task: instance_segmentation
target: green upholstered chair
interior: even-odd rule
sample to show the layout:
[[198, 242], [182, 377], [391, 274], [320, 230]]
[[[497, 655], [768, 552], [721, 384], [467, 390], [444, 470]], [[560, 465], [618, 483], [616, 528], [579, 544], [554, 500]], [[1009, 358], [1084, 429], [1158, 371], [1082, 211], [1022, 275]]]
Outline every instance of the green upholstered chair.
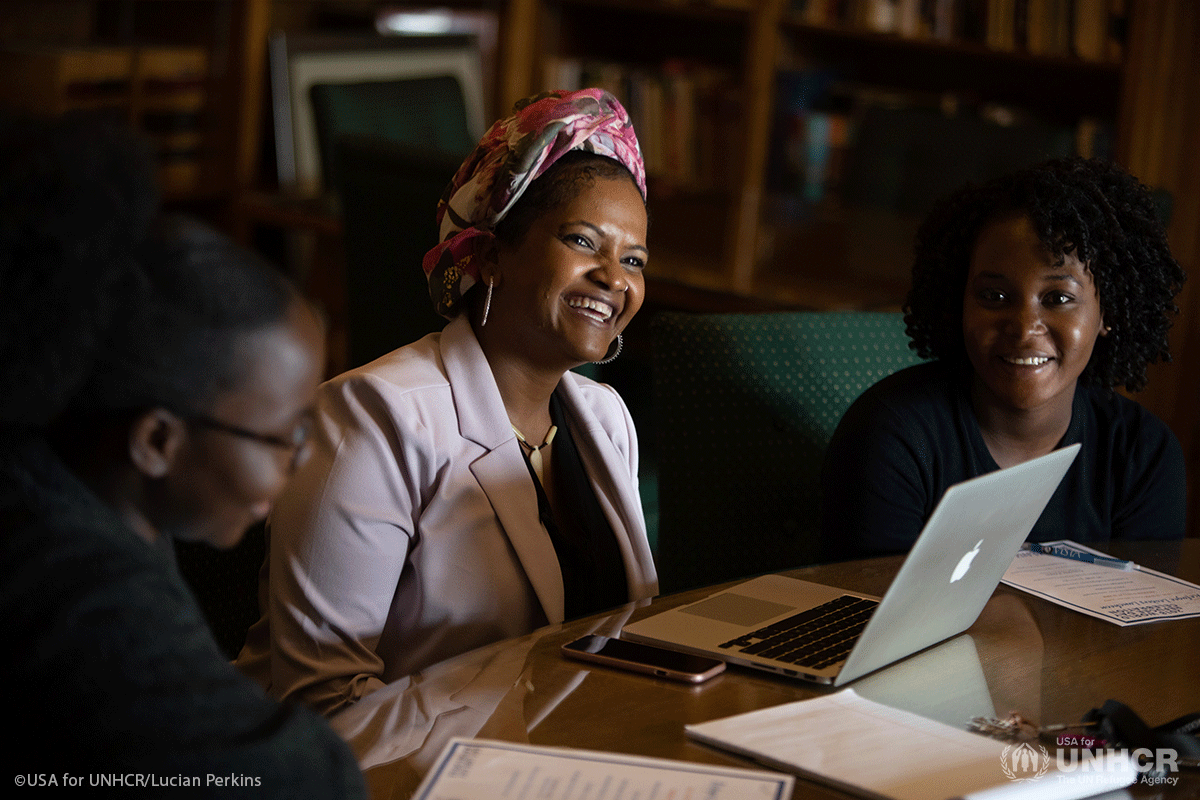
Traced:
[[316, 136], [325, 187], [338, 186], [338, 160], [335, 151], [339, 138], [347, 134], [376, 137], [421, 148], [437, 150], [457, 155], [460, 163], [475, 147], [476, 139], [470, 132], [465, 95], [458, 78], [451, 74], [390, 80], [316, 84], [310, 90]]
[[435, 212], [439, 199], [461, 162], [461, 156], [372, 136], [342, 134], [335, 143], [336, 187], [342, 212], [346, 270], [346, 290], [348, 367], [359, 366], [442, 327], [446, 321], [434, 311], [421, 265], [424, 253], [438, 241]]
[[717, 314], [663, 312], [652, 321], [654, 430], [657, 442], [659, 523], [657, 557], [662, 590], [668, 592], [814, 563], [819, 549], [819, 477], [825, 449], [844, 411], [862, 391], [885, 376], [920, 361], [909, 348], [901, 314], [876, 312]]
[[316, 84], [309, 90], [325, 188], [336, 193], [342, 213], [346, 262], [347, 366], [356, 367], [439, 328], [446, 322], [433, 311], [421, 267], [423, 254], [438, 241], [435, 213], [441, 194], [477, 141], [470, 128], [466, 96], [458, 75], [449, 74], [381, 80]]

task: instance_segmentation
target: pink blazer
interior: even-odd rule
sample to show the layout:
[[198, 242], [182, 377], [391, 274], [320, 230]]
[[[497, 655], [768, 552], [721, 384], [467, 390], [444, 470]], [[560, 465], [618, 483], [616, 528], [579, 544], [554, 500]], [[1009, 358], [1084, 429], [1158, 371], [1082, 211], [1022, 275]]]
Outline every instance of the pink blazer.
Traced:
[[[556, 552], [538, 517], [536, 492], [489, 367], [466, 317], [459, 317], [443, 330], [324, 384], [318, 399], [320, 423], [313, 453], [273, 509], [264, 577], [266, 615], [252, 629], [237, 664], [278, 699], [296, 698], [327, 714], [398, 678], [470, 649], [564, 620], [564, 588]], [[624, 402], [612, 388], [568, 372], [561, 386], [569, 423], [597, 496], [615, 534], [625, 566], [631, 601], [656, 595], [657, 582], [637, 486], [638, 452], [635, 428]]]

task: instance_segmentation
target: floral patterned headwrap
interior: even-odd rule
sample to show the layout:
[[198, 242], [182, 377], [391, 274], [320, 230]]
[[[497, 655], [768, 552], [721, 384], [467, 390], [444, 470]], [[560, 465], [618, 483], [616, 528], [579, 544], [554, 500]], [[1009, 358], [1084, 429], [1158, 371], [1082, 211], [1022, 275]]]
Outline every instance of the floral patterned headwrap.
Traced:
[[493, 227], [502, 220], [532, 182], [570, 150], [582, 150], [613, 158], [629, 169], [641, 193], [646, 198], [645, 170], [640, 148], [627, 112], [613, 95], [601, 89], [586, 89], [572, 92], [552, 91], [518, 101], [512, 115], [495, 123], [456, 173], [438, 204], [437, 215], [441, 243], [427, 252], [422, 262], [436, 312], [450, 319], [458, 314], [463, 296], [480, 278], [480, 255], [494, 238]]

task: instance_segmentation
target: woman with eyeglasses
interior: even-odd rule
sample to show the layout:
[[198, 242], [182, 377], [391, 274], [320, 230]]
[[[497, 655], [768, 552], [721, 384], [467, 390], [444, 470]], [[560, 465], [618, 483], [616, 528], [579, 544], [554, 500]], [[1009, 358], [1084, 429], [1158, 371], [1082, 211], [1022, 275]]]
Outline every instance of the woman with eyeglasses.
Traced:
[[177, 787], [202, 795], [248, 786], [254, 796], [354, 797], [364, 795], [361, 776], [350, 751], [314, 713], [272, 702], [223, 657], [174, 561], [173, 539], [231, 548], [266, 513], [305, 452], [311, 405], [324, 364], [323, 321], [278, 272], [205, 226], [185, 219], [158, 217], [149, 153], [128, 131], [89, 119], [0, 121], [0, 358], [0, 615], [5, 621], [7, 655], [0, 670], [17, 736], [7, 747], [10, 765], [24, 774], [141, 776], [150, 788]]
[[530, 97], [493, 126], [452, 179], [437, 210], [442, 240], [423, 259], [431, 301], [450, 320], [444, 329], [323, 385], [313, 457], [282, 497], [270, 521], [268, 607], [250, 634], [237, 663], [279, 698], [299, 698], [327, 714], [426, 666], [495, 641], [655, 595], [658, 584], [637, 487], [638, 443], [630, 414], [616, 391], [570, 370], [610, 358], [620, 349], [620, 334], [642, 305], [648, 257], [644, 167], [629, 116], [613, 96], [596, 88]]

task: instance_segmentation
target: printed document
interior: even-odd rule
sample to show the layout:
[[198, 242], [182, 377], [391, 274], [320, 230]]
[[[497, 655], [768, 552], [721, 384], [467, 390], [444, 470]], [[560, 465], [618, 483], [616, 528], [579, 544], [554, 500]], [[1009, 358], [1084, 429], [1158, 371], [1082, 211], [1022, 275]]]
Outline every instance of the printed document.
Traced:
[[448, 743], [414, 795], [415, 800], [480, 800], [552, 798], [556, 800], [661, 800], [691, 798], [710, 800], [790, 800], [795, 777], [786, 774], [566, 748], [533, 746], [499, 741], [455, 738]]
[[1073, 558], [1021, 550], [1002, 579], [1003, 583], [1088, 615], [1122, 626], [1200, 616], [1200, 586], [1135, 564], [1132, 569], [1115, 568], [1103, 562], [1114, 559], [1101, 552], [1069, 540], [1043, 543], [1044, 547], [1076, 554], [1083, 559], [1090, 555], [1101, 559], [1102, 563], [1090, 563]]
[[848, 688], [834, 694], [688, 726], [685, 732], [694, 739], [749, 757], [774, 768], [790, 770], [850, 793], [894, 800], [944, 800], [949, 797], [976, 800], [1071, 800], [1125, 787], [1137, 781], [1138, 773], [1127, 755], [1115, 752], [1087, 762], [1059, 763], [1058, 755], [1035, 743], [1006, 743], [870, 701]]

